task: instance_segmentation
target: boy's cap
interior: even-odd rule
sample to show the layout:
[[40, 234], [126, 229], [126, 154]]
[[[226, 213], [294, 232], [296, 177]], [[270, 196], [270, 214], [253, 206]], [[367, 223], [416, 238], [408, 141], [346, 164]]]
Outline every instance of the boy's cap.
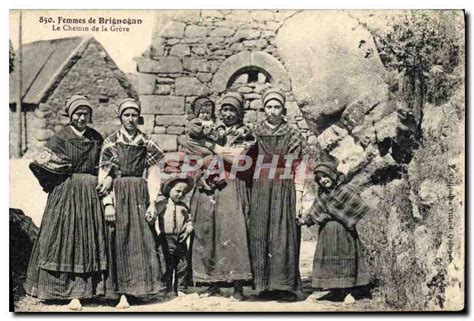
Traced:
[[184, 192], [186, 194], [193, 189], [194, 185], [194, 180], [192, 177], [188, 176], [184, 178], [179, 177], [175, 177], [167, 180], [162, 184], [161, 188], [161, 192], [165, 197], [169, 197], [170, 196], [170, 192], [171, 190], [177, 183], [182, 182], [187, 184], [187, 186]]
[[164, 180], [161, 186], [161, 192], [165, 197], [169, 197], [170, 191], [177, 182], [183, 182], [187, 184], [187, 187], [184, 193], [188, 193], [193, 188], [195, 183], [193, 177], [192, 178], [193, 172], [187, 172], [185, 177], [180, 176], [183, 165], [186, 159], [186, 154], [180, 150], [180, 152], [172, 153], [168, 154], [168, 158], [165, 159], [163, 166], [163, 172], [167, 174], [171, 174], [171, 178]]

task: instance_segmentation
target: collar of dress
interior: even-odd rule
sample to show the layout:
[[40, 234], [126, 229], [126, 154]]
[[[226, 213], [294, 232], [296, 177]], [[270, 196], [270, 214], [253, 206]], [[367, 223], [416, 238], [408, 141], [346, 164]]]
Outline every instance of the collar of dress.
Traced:
[[137, 131], [134, 135], [130, 135], [123, 127], [120, 130], [121, 135], [122, 135], [128, 139], [128, 141], [132, 142], [133, 143], [137, 141], [140, 137], [141, 136], [141, 132], [137, 129]]
[[167, 206], [175, 206], [176, 205], [174, 201], [170, 198], [168, 200]]
[[77, 130], [74, 126], [71, 125], [70, 127], [71, 129], [74, 133], [75, 134], [79, 137], [81, 138], [83, 137], [85, 132], [86, 132], [87, 128], [82, 131]]

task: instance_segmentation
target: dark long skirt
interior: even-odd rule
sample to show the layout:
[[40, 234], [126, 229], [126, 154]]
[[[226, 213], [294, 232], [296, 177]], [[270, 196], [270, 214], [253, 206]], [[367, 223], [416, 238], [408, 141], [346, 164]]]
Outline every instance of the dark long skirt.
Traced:
[[295, 204], [296, 194], [294, 184], [291, 180], [275, 180], [262, 179], [255, 180], [252, 187], [251, 208], [250, 212], [249, 229], [252, 263], [254, 274], [254, 280], [257, 291], [281, 290], [296, 293], [301, 291], [301, 282], [299, 270], [299, 244], [298, 233], [295, 218]]
[[162, 290], [162, 278], [165, 271], [165, 264], [164, 257], [153, 226], [146, 221], [145, 216], [149, 203], [147, 184], [142, 177], [125, 177], [115, 179], [113, 186], [115, 197], [116, 214], [115, 231], [115, 236], [112, 241], [115, 253], [113, 262], [116, 276], [116, 285], [118, 294], [125, 294], [143, 298], [157, 296]]
[[349, 230], [343, 225], [336, 221], [330, 221], [320, 228], [313, 264], [312, 281], [312, 286], [316, 288], [330, 289], [337, 288], [347, 288], [369, 284], [369, 276], [358, 235], [356, 230]]
[[222, 189], [210, 194], [196, 190], [191, 200], [191, 209], [193, 220], [194, 234], [192, 252], [193, 281], [197, 283], [213, 283], [218, 282], [231, 283], [235, 281], [250, 281], [252, 277], [247, 232], [246, 217], [248, 198], [245, 182], [237, 179], [227, 181], [227, 185]]
[[54, 188], [49, 194], [38, 237], [33, 248], [27, 273], [27, 278], [24, 286], [27, 293], [41, 299], [55, 299], [92, 298], [98, 296], [114, 297], [111, 281], [107, 276], [107, 253], [105, 224], [103, 216], [103, 209], [96, 191], [97, 177], [89, 174], [73, 174], [70, 178]]

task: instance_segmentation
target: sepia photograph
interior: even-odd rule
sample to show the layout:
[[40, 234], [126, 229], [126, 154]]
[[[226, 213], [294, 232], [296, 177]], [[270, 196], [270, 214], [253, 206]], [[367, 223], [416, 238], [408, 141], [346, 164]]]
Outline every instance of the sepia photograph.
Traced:
[[109, 312], [466, 312], [465, 256], [465, 157], [466, 13], [462, 10], [385, 10], [191, 9], [157, 10], [10, 9], [9, 17], [9, 248], [10, 312]]

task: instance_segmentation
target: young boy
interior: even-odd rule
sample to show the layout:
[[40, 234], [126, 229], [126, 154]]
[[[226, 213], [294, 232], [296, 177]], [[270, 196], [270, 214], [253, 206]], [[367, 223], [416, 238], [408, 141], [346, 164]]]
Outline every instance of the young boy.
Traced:
[[164, 278], [164, 282], [167, 294], [171, 294], [178, 295], [178, 290], [186, 287], [187, 273], [188, 268], [187, 263], [188, 250], [186, 241], [193, 229], [188, 207], [183, 203], [183, 199], [186, 195], [194, 187], [194, 181], [191, 177], [183, 178], [176, 177], [164, 182], [161, 189], [161, 194], [166, 197], [157, 202], [157, 211], [159, 228], [157, 228], [157, 233], [161, 232], [166, 240], [164, 247], [164, 251], [166, 263], [166, 272]]
[[337, 171], [332, 165], [320, 164], [314, 170], [316, 181], [319, 187], [314, 203], [308, 214], [304, 219], [300, 219], [299, 223], [308, 225], [319, 224], [318, 240], [313, 263], [312, 282], [312, 287], [317, 289], [330, 290], [329, 295], [324, 297], [349, 302], [355, 300], [351, 295], [353, 288], [369, 284], [369, 277], [360, 241], [355, 227], [361, 218], [371, 210], [359, 196], [358, 192], [350, 186], [341, 184], [341, 180]]

